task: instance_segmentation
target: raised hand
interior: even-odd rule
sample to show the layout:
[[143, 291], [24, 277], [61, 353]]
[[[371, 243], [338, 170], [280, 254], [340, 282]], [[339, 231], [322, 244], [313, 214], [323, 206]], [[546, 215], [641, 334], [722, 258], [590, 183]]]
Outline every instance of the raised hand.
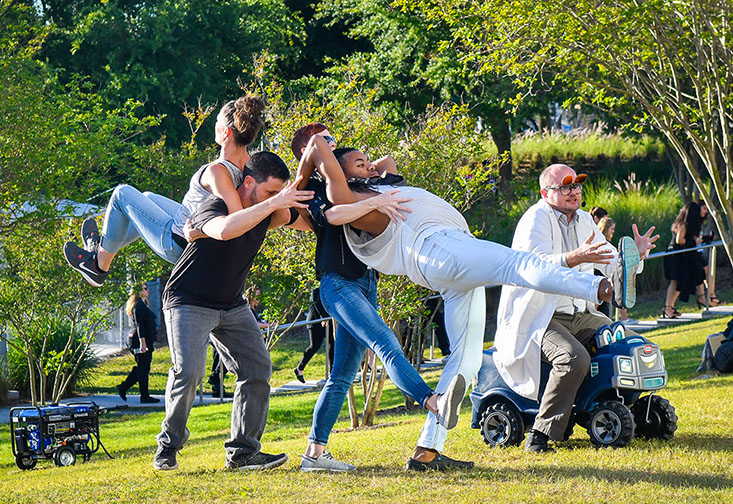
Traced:
[[406, 220], [405, 213], [411, 213], [411, 210], [401, 204], [412, 201], [412, 198], [394, 196], [400, 191], [396, 189], [395, 190], [391, 190], [369, 199], [369, 201], [373, 206], [373, 208], [386, 215], [397, 224], [398, 219]]
[[282, 209], [294, 207], [297, 208], [307, 208], [307, 204], [301, 202], [310, 201], [314, 196], [314, 191], [308, 190], [298, 190], [297, 187], [303, 180], [303, 176], [299, 175], [296, 179], [288, 183], [281, 191], [271, 198], [271, 203], [277, 208]]
[[645, 258], [648, 257], [649, 251], [655, 248], [654, 242], [655, 242], [659, 239], [660, 235], [656, 235], [652, 236], [655, 226], [650, 227], [644, 235], [640, 235], [636, 224], [632, 224], [632, 228], [634, 236], [634, 240], [639, 252], [641, 258]]
[[576, 249], [567, 253], [566, 260], [569, 267], [573, 267], [579, 264], [588, 263], [609, 264], [614, 257], [612, 250], [608, 246], [608, 242], [599, 242], [594, 244], [595, 231], [593, 231], [586, 241]]

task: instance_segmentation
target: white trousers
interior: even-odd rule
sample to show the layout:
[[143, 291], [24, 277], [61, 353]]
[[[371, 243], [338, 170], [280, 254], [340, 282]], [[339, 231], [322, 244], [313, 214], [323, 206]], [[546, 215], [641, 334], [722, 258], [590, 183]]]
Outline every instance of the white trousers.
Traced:
[[[533, 254], [522, 252], [488, 241], [477, 239], [459, 230], [443, 230], [426, 238], [417, 258], [419, 268], [432, 289], [439, 292], [444, 301], [445, 323], [451, 351], [434, 392], [443, 394], [452, 380], [460, 372], [468, 382], [472, 382], [481, 367], [486, 316], [484, 285], [495, 284], [521, 286], [548, 293], [580, 298], [598, 304], [598, 289], [602, 277], [582, 273], [543, 261]], [[428, 414], [417, 445], [442, 452], [447, 435], [446, 429], [439, 425], [433, 413]]]

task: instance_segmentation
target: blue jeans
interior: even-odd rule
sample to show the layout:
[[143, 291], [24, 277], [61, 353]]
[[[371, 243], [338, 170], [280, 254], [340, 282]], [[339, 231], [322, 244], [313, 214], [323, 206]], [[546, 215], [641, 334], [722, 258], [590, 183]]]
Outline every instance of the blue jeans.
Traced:
[[338, 323], [335, 337], [333, 366], [330, 375], [315, 405], [309, 442], [326, 445], [331, 431], [343, 406], [349, 388], [353, 383], [366, 348], [371, 348], [381, 360], [389, 376], [398, 388], [424, 406], [433, 392], [406, 358], [396, 337], [377, 312], [377, 274], [370, 268], [364, 276], [356, 280], [351, 280], [334, 273], [325, 273], [321, 279], [320, 293], [322, 302], [327, 311]]
[[174, 217], [181, 205], [174, 201], [162, 196], [148, 192], [143, 193], [128, 185], [121, 185], [116, 187], [110, 199], [105, 215], [101, 239], [101, 247], [108, 252], [115, 253], [136, 239], [141, 237], [158, 256], [171, 263], [175, 263], [184, 250], [172, 239], [172, 228]]

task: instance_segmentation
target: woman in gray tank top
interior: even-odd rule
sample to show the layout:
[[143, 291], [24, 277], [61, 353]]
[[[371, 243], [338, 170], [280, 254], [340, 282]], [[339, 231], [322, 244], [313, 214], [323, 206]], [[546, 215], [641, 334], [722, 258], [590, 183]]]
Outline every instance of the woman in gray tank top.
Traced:
[[219, 112], [215, 127], [215, 140], [222, 147], [217, 161], [201, 166], [192, 177], [188, 190], [181, 204], [158, 194], [140, 191], [128, 185], [121, 185], [115, 188], [104, 215], [104, 226], [100, 237], [95, 219], [89, 218], [84, 221], [81, 230], [83, 248], [72, 242], [65, 242], [64, 253], [67, 262], [93, 286], [101, 286], [108, 274], [113, 258], [118, 251], [138, 238], [142, 238], [156, 254], [174, 264], [187, 244], [182, 232], [185, 222], [202, 202], [212, 193], [226, 202], [229, 214], [242, 209], [240, 198], [235, 189], [244, 182], [244, 165], [250, 157], [246, 147], [255, 140], [264, 124], [262, 117], [264, 104], [260, 97], [249, 94], [238, 99], [227, 102]]

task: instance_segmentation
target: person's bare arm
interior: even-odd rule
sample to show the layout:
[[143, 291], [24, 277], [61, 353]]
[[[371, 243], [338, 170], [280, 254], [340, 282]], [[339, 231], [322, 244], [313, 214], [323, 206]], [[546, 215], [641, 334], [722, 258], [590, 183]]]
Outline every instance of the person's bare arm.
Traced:
[[388, 155], [373, 161], [373, 164], [379, 173], [380, 177], [384, 177], [387, 173], [397, 175], [397, 169], [396, 164], [394, 160], [391, 155]]
[[[309, 141], [302, 158], [298, 173], [301, 176], [311, 175], [314, 169], [318, 169], [326, 180], [327, 198], [335, 205], [354, 203], [378, 194], [356, 193], [348, 186], [343, 170], [333, 154], [327, 142], [320, 136], [314, 135]], [[376, 236], [383, 232], [389, 223], [389, 217], [375, 210], [350, 223], [352, 226]]]
[[221, 164], [212, 164], [203, 173], [201, 179], [202, 186], [216, 196], [225, 201], [227, 208], [229, 214], [242, 210], [243, 206], [232, 180], [231, 175], [226, 167]]
[[209, 237], [220, 240], [228, 240], [242, 235], [253, 228], [270, 214], [279, 210], [285, 210], [288, 215], [287, 209], [291, 207], [302, 208], [307, 206], [301, 201], [306, 201], [314, 196], [312, 191], [300, 191], [295, 189], [296, 181], [290, 183], [281, 191], [271, 198], [229, 215], [214, 218], [203, 225], [202, 230]]
[[374, 210], [376, 210], [388, 216], [395, 222], [399, 220], [406, 220], [404, 213], [411, 213], [411, 210], [403, 205], [413, 199], [395, 196], [400, 190], [391, 190], [380, 195], [362, 200], [354, 203], [342, 205], [337, 205], [327, 210], [325, 215], [329, 223], [333, 225], [340, 225], [353, 222]]

